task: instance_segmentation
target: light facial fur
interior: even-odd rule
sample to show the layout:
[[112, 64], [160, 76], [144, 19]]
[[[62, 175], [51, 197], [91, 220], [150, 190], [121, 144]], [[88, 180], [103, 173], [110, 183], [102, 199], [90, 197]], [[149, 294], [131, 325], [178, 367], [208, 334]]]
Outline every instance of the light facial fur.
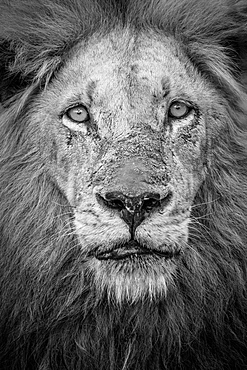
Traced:
[[[208, 147], [207, 143], [205, 117], [210, 121], [208, 114], [213, 100], [217, 99], [215, 92], [200, 76], [172, 37], [165, 38], [150, 32], [134, 35], [129, 29], [111, 32], [108, 36], [95, 35], [88, 44], [82, 43], [76, 47], [70, 60], [34, 104], [33, 110], [38, 112], [30, 124], [38, 127], [38, 136], [42, 137], [40, 147], [41, 153], [45, 158], [48, 168], [73, 208], [75, 229], [83, 254], [89, 258], [88, 267], [95, 276], [95, 281], [100, 292], [103, 287], [120, 300], [128, 299], [133, 300], [140, 299], [148, 293], [151, 298], [166, 293], [167, 284], [171, 284], [173, 274], [176, 274], [176, 261], [168, 261], [164, 258], [135, 256], [119, 261], [95, 261], [94, 252], [107, 250], [131, 241], [130, 229], [116, 210], [108, 209], [98, 202], [96, 195], [114, 191], [121, 192], [128, 196], [138, 196], [144, 192], [159, 193], [164, 198], [170, 191], [171, 197], [165, 206], [150, 213], [136, 229], [134, 237], [139, 243], [151, 249], [181, 253], [186, 253], [191, 205], [204, 177]], [[74, 123], [63, 114], [68, 108], [81, 103], [87, 108], [90, 115], [90, 121], [85, 123]], [[172, 101], [186, 101], [192, 108], [190, 114], [183, 119], [173, 119], [167, 115]], [[67, 138], [72, 133], [72, 138], [68, 145]]]

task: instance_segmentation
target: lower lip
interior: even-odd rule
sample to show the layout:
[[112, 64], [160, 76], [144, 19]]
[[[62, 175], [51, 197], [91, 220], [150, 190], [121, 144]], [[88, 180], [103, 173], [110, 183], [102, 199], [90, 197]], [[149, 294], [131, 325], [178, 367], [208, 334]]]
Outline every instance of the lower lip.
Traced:
[[122, 247], [121, 249], [117, 249], [112, 251], [103, 253], [96, 256], [98, 260], [110, 260], [108, 259], [116, 260], [120, 260], [128, 258], [135, 256], [135, 257], [140, 256], [150, 255], [153, 253], [147, 252], [142, 252], [138, 250], [124, 250]]
[[124, 246], [120, 248], [116, 248], [110, 251], [103, 252], [99, 253], [96, 253], [95, 257], [100, 260], [121, 260], [129, 258], [138, 257], [143, 258], [141, 257], [149, 256], [167, 259], [167, 260], [172, 258], [176, 255], [175, 254], [171, 252], [164, 252], [142, 248], [137, 246], [132, 246], [129, 244], [127, 244], [126, 247]]

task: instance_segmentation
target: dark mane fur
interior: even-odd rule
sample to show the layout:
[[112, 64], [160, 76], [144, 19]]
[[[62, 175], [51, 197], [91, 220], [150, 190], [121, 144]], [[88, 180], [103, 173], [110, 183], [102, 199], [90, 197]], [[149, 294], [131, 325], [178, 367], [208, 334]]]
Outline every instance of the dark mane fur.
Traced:
[[[0, 357], [1, 369], [74, 370], [135, 370], [161, 369], [178, 370], [208, 370], [247, 369], [247, 287], [247, 125], [246, 66], [247, 11], [246, 0], [138, 0], [134, 1], [122, 0], [0, 0], [0, 93], [2, 104], [0, 108]], [[201, 73], [222, 93], [222, 119], [211, 136], [207, 178], [196, 197], [193, 209], [194, 222], [191, 226], [190, 253], [181, 260], [175, 287], [169, 292], [167, 300], [153, 303], [147, 300], [136, 304], [119, 306], [96, 294], [92, 289], [91, 276], [82, 270], [84, 258], [73, 234], [70, 209], [65, 198], [46, 172], [37, 149], [30, 139], [32, 131], [28, 124], [31, 114], [28, 103], [34, 100], [37, 93], [46, 86], [70, 55], [70, 50], [80, 39], [89, 37], [94, 32], [105, 32], [118, 25], [131, 27], [136, 30], [149, 28], [173, 35]]]

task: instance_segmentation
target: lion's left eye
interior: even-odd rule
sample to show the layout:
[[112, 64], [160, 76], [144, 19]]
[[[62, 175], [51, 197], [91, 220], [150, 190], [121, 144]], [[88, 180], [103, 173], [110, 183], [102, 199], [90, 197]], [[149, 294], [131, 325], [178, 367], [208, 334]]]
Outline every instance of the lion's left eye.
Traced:
[[191, 110], [191, 107], [187, 105], [183, 102], [179, 101], [176, 101], [172, 103], [169, 108], [168, 115], [172, 118], [178, 119], [186, 117]]
[[89, 114], [86, 108], [82, 105], [79, 105], [68, 109], [65, 113], [66, 116], [71, 120], [78, 123], [82, 123], [87, 121], [90, 119]]

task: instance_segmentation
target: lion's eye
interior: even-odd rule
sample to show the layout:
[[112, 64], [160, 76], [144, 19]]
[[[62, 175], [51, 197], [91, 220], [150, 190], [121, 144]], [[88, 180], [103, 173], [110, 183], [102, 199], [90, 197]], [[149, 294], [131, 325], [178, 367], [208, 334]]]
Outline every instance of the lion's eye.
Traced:
[[71, 120], [78, 123], [82, 123], [88, 121], [89, 119], [89, 114], [86, 108], [82, 105], [79, 105], [68, 109], [65, 114]]
[[190, 107], [183, 102], [179, 101], [176, 101], [171, 104], [171, 105], [168, 112], [169, 116], [173, 118], [178, 119], [182, 118], [188, 115], [188, 114], [191, 110], [191, 107]]

